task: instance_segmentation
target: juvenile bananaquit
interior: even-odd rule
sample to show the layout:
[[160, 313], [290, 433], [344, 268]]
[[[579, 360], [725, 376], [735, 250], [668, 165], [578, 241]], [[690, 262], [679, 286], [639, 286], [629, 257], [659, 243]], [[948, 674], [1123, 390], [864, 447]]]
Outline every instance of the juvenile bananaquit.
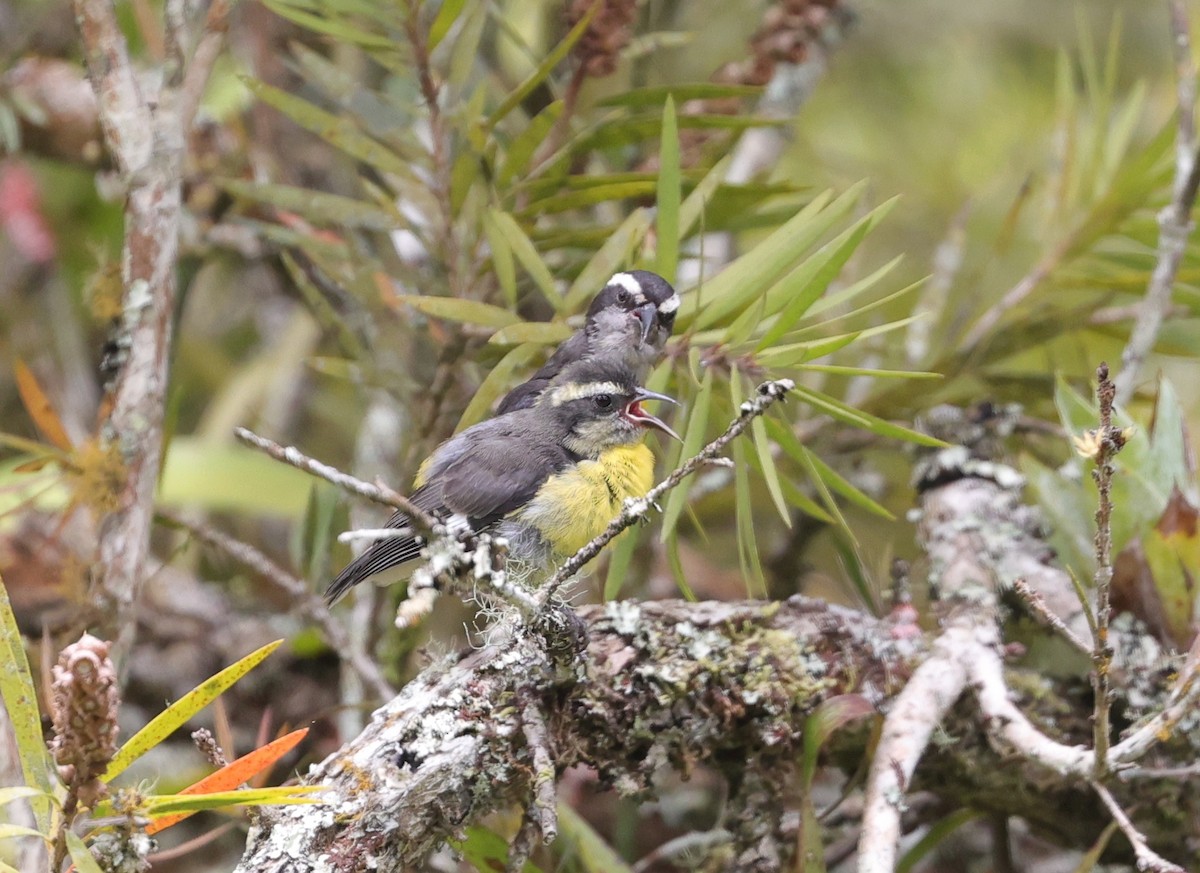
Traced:
[[593, 300], [587, 312], [585, 326], [561, 344], [541, 369], [503, 398], [497, 408], [498, 415], [533, 406], [538, 397], [564, 368], [573, 362], [591, 357], [606, 357], [611, 348], [604, 342], [625, 334], [611, 332], [620, 315], [637, 318], [642, 326], [641, 335], [631, 336], [625, 357], [637, 384], [642, 381], [651, 365], [656, 361], [672, 331], [681, 299], [670, 283], [656, 273], [644, 270], [633, 270], [615, 274]]
[[[569, 556], [599, 534], [622, 509], [625, 498], [643, 496], [652, 486], [653, 455], [640, 440], [650, 427], [680, 439], [670, 427], [642, 407], [644, 400], [674, 400], [638, 386], [630, 369], [619, 360], [583, 359], [567, 366], [531, 407], [484, 421], [443, 442], [419, 468], [411, 501], [420, 508], [445, 520], [450, 529], [463, 526], [475, 532], [494, 531], [509, 542], [509, 560], [542, 570]], [[419, 557], [424, 540], [412, 533], [376, 542], [338, 574], [325, 593], [330, 604], [361, 580]], [[399, 511], [388, 520], [386, 527], [411, 530], [410, 519]]]

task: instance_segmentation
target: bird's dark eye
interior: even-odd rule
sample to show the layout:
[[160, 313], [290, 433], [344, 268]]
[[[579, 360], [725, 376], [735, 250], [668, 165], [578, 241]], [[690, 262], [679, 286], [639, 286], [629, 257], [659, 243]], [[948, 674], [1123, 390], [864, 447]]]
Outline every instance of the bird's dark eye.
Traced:
[[613, 401], [612, 395], [608, 394], [598, 394], [593, 398], [597, 407], [601, 409], [608, 409], [612, 407]]
[[617, 301], [621, 304], [625, 304], [629, 303], [630, 299], [630, 293], [626, 290], [623, 289], [618, 292], [617, 297]]

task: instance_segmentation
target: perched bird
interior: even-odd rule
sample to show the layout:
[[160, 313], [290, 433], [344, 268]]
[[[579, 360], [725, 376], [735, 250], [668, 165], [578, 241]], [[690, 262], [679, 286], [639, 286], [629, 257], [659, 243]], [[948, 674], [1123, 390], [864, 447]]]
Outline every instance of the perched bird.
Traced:
[[[638, 386], [630, 369], [621, 360], [583, 359], [568, 365], [540, 395], [533, 406], [482, 422], [442, 443], [418, 470], [411, 500], [417, 507], [445, 520], [450, 529], [465, 527], [475, 532], [493, 531], [509, 541], [509, 559], [541, 570], [570, 555], [598, 535], [621, 510], [625, 499], [644, 495], [652, 485], [653, 455], [640, 440], [650, 427], [679, 439], [672, 429], [641, 406], [645, 400], [674, 400]], [[411, 531], [373, 544], [334, 579], [325, 593], [331, 604], [352, 586], [369, 577], [418, 557], [425, 541], [411, 530], [408, 516], [399, 511], [387, 523], [387, 527]]]
[[622, 314], [637, 318], [642, 326], [641, 335], [631, 336], [624, 356], [636, 382], [640, 382], [661, 352], [672, 331], [680, 299], [674, 288], [662, 277], [650, 271], [634, 270], [615, 274], [593, 300], [587, 312], [585, 327], [562, 343], [542, 368], [503, 398], [497, 408], [498, 415], [533, 406], [538, 397], [564, 368], [573, 362], [591, 357], [609, 357], [614, 336], [625, 337], [624, 333], [612, 333]]

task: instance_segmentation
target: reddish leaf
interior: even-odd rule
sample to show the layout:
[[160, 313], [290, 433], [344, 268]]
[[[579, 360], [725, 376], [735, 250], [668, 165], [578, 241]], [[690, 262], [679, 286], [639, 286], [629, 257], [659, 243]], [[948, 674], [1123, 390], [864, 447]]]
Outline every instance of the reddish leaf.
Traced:
[[[308, 727], [292, 732], [261, 747], [230, 763], [179, 792], [179, 794], [208, 794], [233, 790], [273, 764], [293, 749], [308, 734]], [[178, 823], [195, 812], [183, 812], [157, 818], [146, 827], [146, 834], [151, 835]]]
[[35, 424], [52, 445], [61, 450], [70, 452], [74, 447], [61, 421], [32, 372], [22, 361], [18, 360], [15, 365], [15, 374], [17, 387], [24, 406]]

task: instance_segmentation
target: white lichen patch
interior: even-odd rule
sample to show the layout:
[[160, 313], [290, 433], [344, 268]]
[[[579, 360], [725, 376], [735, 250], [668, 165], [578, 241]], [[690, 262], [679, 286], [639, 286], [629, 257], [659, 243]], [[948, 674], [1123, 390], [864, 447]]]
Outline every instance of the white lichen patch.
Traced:
[[606, 613], [613, 626], [615, 632], [624, 636], [635, 636], [641, 630], [642, 620], [642, 611], [640, 605], [632, 601], [611, 601], [606, 606]]

